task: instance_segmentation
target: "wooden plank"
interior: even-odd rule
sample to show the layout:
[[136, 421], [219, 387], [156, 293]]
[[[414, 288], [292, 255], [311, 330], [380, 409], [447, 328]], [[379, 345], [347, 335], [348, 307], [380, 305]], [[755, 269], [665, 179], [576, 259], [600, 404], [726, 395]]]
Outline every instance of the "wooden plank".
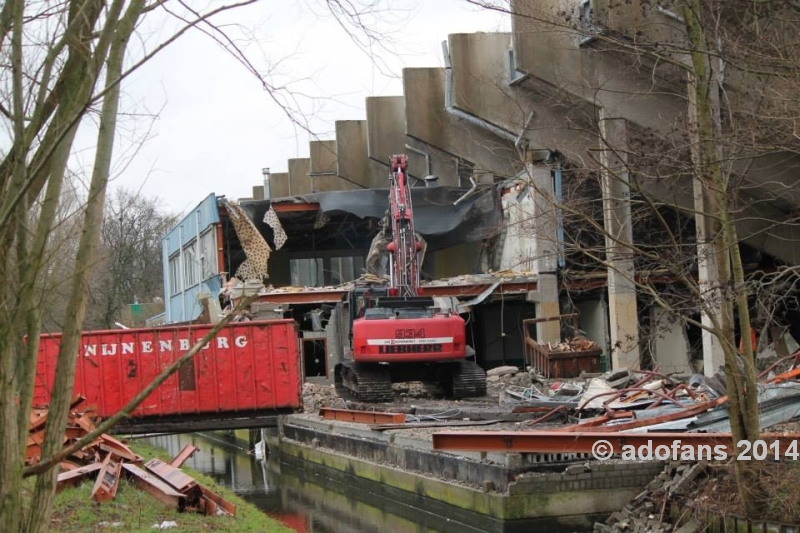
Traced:
[[121, 463], [112, 460], [112, 454], [108, 454], [103, 462], [90, 496], [94, 500], [98, 502], [104, 502], [113, 499], [116, 494], [119, 482], [121, 469]]
[[132, 464], [124, 463], [122, 468], [127, 471], [132, 482], [139, 488], [149, 493], [163, 504], [179, 511], [183, 511], [185, 507], [186, 497], [168, 484], [156, 476]]
[[195, 452], [200, 449], [190, 444], [186, 444], [183, 448], [170, 462], [169, 465], [175, 468], [180, 468]]
[[75, 486], [85, 479], [102, 469], [102, 463], [94, 463], [86, 466], [64, 472], [58, 475], [57, 482], [56, 491], [59, 491], [68, 486]]
[[156, 458], [145, 463], [145, 467], [149, 472], [158, 477], [178, 491], [184, 494], [188, 491], [197, 486], [197, 482], [192, 478], [179, 469], [172, 466]]

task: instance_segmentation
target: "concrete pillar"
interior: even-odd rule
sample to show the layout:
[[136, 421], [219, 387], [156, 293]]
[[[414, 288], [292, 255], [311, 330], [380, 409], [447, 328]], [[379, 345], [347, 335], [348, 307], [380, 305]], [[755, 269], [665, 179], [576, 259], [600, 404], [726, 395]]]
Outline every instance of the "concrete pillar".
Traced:
[[675, 318], [662, 308], [656, 306], [650, 309], [651, 313], [652, 355], [660, 371], [665, 374], [693, 372], [689, 362], [689, 344], [685, 329], [685, 321], [680, 317]]
[[701, 315], [702, 331], [703, 371], [706, 376], [713, 376], [724, 364], [725, 356], [720, 342], [717, 336], [704, 329], [712, 327], [711, 315], [720, 316], [722, 311], [719, 304], [723, 297], [720, 290], [716, 255], [713, 244], [713, 236], [710, 231], [712, 222], [706, 215], [707, 211], [705, 205], [704, 196], [705, 192], [702, 180], [694, 179], [695, 215], [697, 242], [698, 285], [705, 302], [704, 309]]
[[608, 263], [608, 289], [612, 369], [638, 368], [640, 363], [639, 343], [639, 326], [634, 278], [634, 260], [630, 246], [632, 239], [629, 176], [626, 164], [627, 138], [626, 120], [607, 116], [604, 109], [600, 107], [599, 118], [601, 152], [600, 150], [604, 219], [604, 227], [606, 235], [606, 259]]
[[[537, 290], [531, 295], [530, 300], [534, 301], [536, 318], [557, 317], [560, 313], [557, 277], [557, 231], [556, 208], [551, 170], [546, 166], [538, 166], [528, 163], [526, 167], [532, 190], [532, 232], [532, 267], [537, 276]], [[537, 324], [537, 340], [541, 343], [556, 343], [561, 342], [560, 321], [550, 321]]]

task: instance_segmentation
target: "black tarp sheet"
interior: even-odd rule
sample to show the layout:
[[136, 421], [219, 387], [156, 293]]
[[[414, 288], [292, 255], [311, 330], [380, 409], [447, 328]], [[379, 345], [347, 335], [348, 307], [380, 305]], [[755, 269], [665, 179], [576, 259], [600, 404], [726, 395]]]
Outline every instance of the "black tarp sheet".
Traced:
[[[479, 241], [496, 236], [502, 230], [503, 216], [499, 191], [495, 187], [479, 188], [464, 196], [469, 190], [449, 187], [422, 187], [411, 189], [415, 228], [427, 241], [429, 250], [441, 249], [465, 243]], [[363, 189], [361, 190], [322, 192], [274, 200], [274, 205], [291, 204], [319, 204], [316, 220], [334, 219], [348, 214], [361, 219], [382, 219], [389, 208], [389, 189]], [[263, 225], [262, 220], [270, 205], [270, 200], [243, 202], [242, 206], [251, 214], [255, 223]], [[291, 213], [280, 213], [280, 219], [291, 241], [293, 231]], [[315, 230], [323, 233], [326, 229], [324, 225]]]

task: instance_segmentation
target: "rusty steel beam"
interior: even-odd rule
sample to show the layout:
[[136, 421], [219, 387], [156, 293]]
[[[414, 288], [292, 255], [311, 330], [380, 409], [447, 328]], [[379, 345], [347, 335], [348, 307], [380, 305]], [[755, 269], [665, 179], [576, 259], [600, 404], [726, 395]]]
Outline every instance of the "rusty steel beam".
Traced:
[[180, 468], [193, 454], [200, 449], [195, 446], [190, 444], [186, 444], [183, 448], [170, 462], [169, 465], [176, 468]]
[[120, 441], [106, 434], [102, 434], [99, 438], [99, 442], [98, 447], [102, 450], [111, 453], [124, 460], [136, 463], [141, 462], [141, 457], [136, 454], [126, 445]]
[[319, 210], [319, 203], [272, 203], [271, 206], [276, 213], [301, 212], [315, 211]]
[[197, 485], [195, 479], [188, 475], [178, 468], [176, 468], [156, 458], [145, 463], [145, 467], [149, 472], [158, 477], [178, 491], [185, 494]]
[[186, 500], [185, 496], [157, 477], [138, 467], [129, 463], [124, 463], [123, 467], [127, 472], [132, 482], [139, 488], [149, 493], [166, 506], [181, 511], [185, 509]]
[[406, 422], [406, 415], [402, 413], [387, 413], [381, 412], [338, 409], [324, 407], [319, 409], [319, 414], [325, 419], [345, 421], [360, 423], [375, 424], [392, 424], [390, 423], [401, 424]]
[[121, 463], [117, 462], [111, 460], [113, 454], [108, 454], [103, 462], [90, 495], [90, 498], [99, 503], [114, 499], [118, 488], [121, 470]]
[[60, 473], [58, 476], [56, 490], [57, 492], [68, 486], [76, 486], [83, 480], [98, 471], [103, 467], [103, 463], [92, 463], [92, 464]]
[[229, 502], [219, 495], [199, 484], [199, 488], [202, 494], [203, 499], [214, 504], [213, 506], [206, 507], [215, 509], [215, 514], [218, 507], [231, 516], [236, 516], [236, 506]]
[[[679, 456], [683, 446], [688, 446], [697, 451], [701, 445], [714, 447], [718, 445], [724, 446], [728, 454], [735, 452], [731, 433], [627, 433], [607, 432], [509, 431], [485, 431], [483, 432], [441, 432], [433, 434], [433, 448], [438, 450], [469, 451], [502, 451], [526, 453], [591, 453], [596, 442], [602, 440], [607, 442], [615, 454], [623, 453], [623, 447], [631, 445], [637, 448], [648, 445], [654, 449], [659, 446], [671, 447], [677, 442], [681, 443], [677, 452]], [[769, 445], [777, 441], [782, 454], [794, 442], [795, 451], [800, 452], [797, 442], [800, 438], [800, 433], [789, 433], [785, 434], [763, 434], [759, 437]], [[767, 457], [775, 455], [771, 450]]]
[[676, 409], [672, 412], [657, 417], [636, 419], [611, 426], [603, 425], [614, 418], [613, 416], [603, 415], [589, 419], [578, 424], [558, 429], [554, 431], [575, 432], [621, 432], [641, 427], [663, 423], [682, 419], [698, 415], [711, 409], [727, 402], [727, 395], [716, 399], [697, 403], [683, 409]]

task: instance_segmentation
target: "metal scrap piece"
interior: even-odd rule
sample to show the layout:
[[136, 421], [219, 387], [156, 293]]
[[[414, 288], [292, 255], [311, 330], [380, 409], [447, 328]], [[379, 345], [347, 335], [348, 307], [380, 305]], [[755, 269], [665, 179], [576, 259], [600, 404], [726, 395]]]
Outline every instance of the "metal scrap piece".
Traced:
[[119, 482], [121, 470], [121, 463], [112, 460], [112, 454], [108, 454], [102, 464], [90, 496], [94, 500], [98, 502], [102, 502], [110, 500], [114, 498], [116, 494]]
[[186, 503], [186, 497], [168, 484], [157, 477], [138, 467], [129, 463], [124, 463], [122, 466], [128, 473], [131, 480], [137, 487], [149, 493], [166, 506], [174, 508], [181, 512], [185, 509]]
[[193, 454], [200, 450], [195, 446], [190, 444], [186, 444], [182, 449], [170, 462], [170, 466], [177, 468], [180, 468]]

